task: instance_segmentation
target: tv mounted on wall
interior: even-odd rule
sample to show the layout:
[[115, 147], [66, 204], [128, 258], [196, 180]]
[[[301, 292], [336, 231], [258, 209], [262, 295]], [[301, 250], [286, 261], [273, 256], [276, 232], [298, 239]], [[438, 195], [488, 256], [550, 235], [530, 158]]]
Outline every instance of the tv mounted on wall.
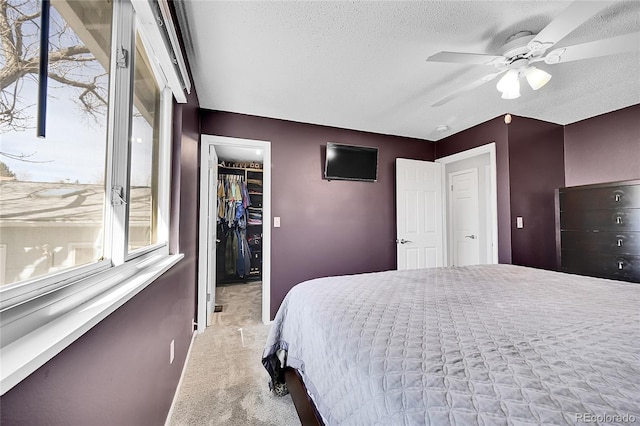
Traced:
[[330, 180], [350, 180], [376, 182], [377, 176], [378, 148], [370, 147], [347, 145], [328, 142], [326, 148], [325, 175], [325, 179]]

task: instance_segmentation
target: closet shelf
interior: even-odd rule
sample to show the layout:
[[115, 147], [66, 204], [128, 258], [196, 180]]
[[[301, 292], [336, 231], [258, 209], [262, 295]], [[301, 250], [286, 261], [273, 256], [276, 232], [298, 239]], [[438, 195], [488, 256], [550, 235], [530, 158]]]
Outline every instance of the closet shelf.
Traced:
[[251, 172], [263, 172], [263, 169], [247, 168], [234, 167], [228, 166], [224, 166], [220, 164], [219, 163], [218, 167], [221, 168], [233, 170], [239, 170]]

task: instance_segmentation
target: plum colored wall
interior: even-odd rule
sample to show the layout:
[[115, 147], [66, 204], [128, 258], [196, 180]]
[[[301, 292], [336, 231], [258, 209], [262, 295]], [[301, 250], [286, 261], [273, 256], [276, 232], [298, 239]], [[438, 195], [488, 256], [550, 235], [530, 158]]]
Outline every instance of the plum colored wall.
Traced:
[[[16, 425], [161, 425], [165, 422], [183, 367], [192, 337], [196, 298], [198, 187], [199, 103], [194, 89], [184, 105], [174, 104], [174, 113], [171, 206], [170, 252], [182, 252], [185, 258], [141, 292], [0, 398], [0, 422], [3, 426]], [[169, 344], [175, 338], [175, 358], [173, 364], [169, 365]]]
[[[492, 142], [496, 143], [498, 239], [499, 263], [513, 263], [528, 266], [550, 269], [555, 269], [555, 238], [553, 194], [555, 189], [564, 185], [563, 135], [562, 126], [522, 117], [512, 116], [512, 124], [506, 125], [501, 116], [441, 140], [435, 144], [436, 158], [441, 158]], [[524, 216], [526, 224], [524, 229], [516, 229], [516, 216]]]
[[[555, 189], [564, 186], [564, 159], [563, 126], [532, 119], [514, 116], [508, 128], [509, 146], [511, 222], [512, 263], [546, 269], [556, 269], [555, 202]], [[516, 218], [519, 216], [523, 218], [524, 227], [519, 230], [516, 226]]]
[[[423, 140], [384, 135], [224, 112], [203, 110], [201, 117], [202, 134], [271, 141], [272, 159], [272, 215], [281, 217], [281, 227], [272, 229], [271, 317], [273, 317], [285, 295], [294, 285], [305, 280], [325, 276], [396, 269], [395, 186], [395, 159], [399, 157], [426, 160], [434, 160], [433, 144]], [[327, 142], [379, 147], [378, 182], [328, 181], [323, 179], [324, 151]]]
[[[190, 320], [193, 316], [193, 291], [182, 278], [191, 274], [189, 262], [175, 266], [155, 282], [3, 396], [0, 401], [2, 408], [1, 425], [129, 425], [164, 424], [185, 360], [191, 334]], [[175, 338], [176, 358], [171, 366], [168, 362], [169, 344]]]
[[635, 179], [640, 178], [640, 104], [622, 109], [565, 126], [564, 132], [566, 185], [570, 186]]

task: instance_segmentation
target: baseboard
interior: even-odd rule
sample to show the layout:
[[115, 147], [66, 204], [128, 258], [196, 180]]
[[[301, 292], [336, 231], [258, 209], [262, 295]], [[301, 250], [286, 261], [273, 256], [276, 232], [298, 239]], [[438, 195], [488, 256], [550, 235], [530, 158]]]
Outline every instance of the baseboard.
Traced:
[[179, 381], [175, 390], [170, 409], [167, 415], [165, 422], [165, 426], [169, 426], [170, 420], [172, 416], [176, 402], [178, 396], [181, 388], [189, 361], [195, 338], [196, 338], [197, 332], [195, 329], [192, 334], [192, 337], [185, 360], [181, 373]]

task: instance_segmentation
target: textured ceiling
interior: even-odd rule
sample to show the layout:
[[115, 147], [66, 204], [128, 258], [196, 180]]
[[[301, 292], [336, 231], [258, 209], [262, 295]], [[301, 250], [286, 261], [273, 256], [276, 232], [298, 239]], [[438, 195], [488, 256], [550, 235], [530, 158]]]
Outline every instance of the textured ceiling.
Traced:
[[[535, 65], [553, 74], [553, 79], [536, 93], [523, 85], [521, 98], [504, 101], [492, 82], [438, 107], [431, 107], [433, 103], [458, 88], [494, 71], [493, 67], [427, 62], [426, 58], [440, 51], [453, 51], [496, 54], [509, 36], [524, 29], [537, 34], [570, 3], [565, 1], [525, 1], [319, 2], [240, 2], [184, 0], [182, 30], [188, 32], [187, 50], [201, 107], [211, 109], [388, 134], [420, 138], [434, 141], [506, 113], [562, 124], [567, 124], [631, 105], [640, 103], [640, 53], [636, 52], [552, 65], [541, 62]], [[560, 47], [640, 31], [640, 2], [606, 2], [601, 12], [587, 21], [555, 46]], [[449, 127], [442, 133], [435, 130], [440, 124]]]

